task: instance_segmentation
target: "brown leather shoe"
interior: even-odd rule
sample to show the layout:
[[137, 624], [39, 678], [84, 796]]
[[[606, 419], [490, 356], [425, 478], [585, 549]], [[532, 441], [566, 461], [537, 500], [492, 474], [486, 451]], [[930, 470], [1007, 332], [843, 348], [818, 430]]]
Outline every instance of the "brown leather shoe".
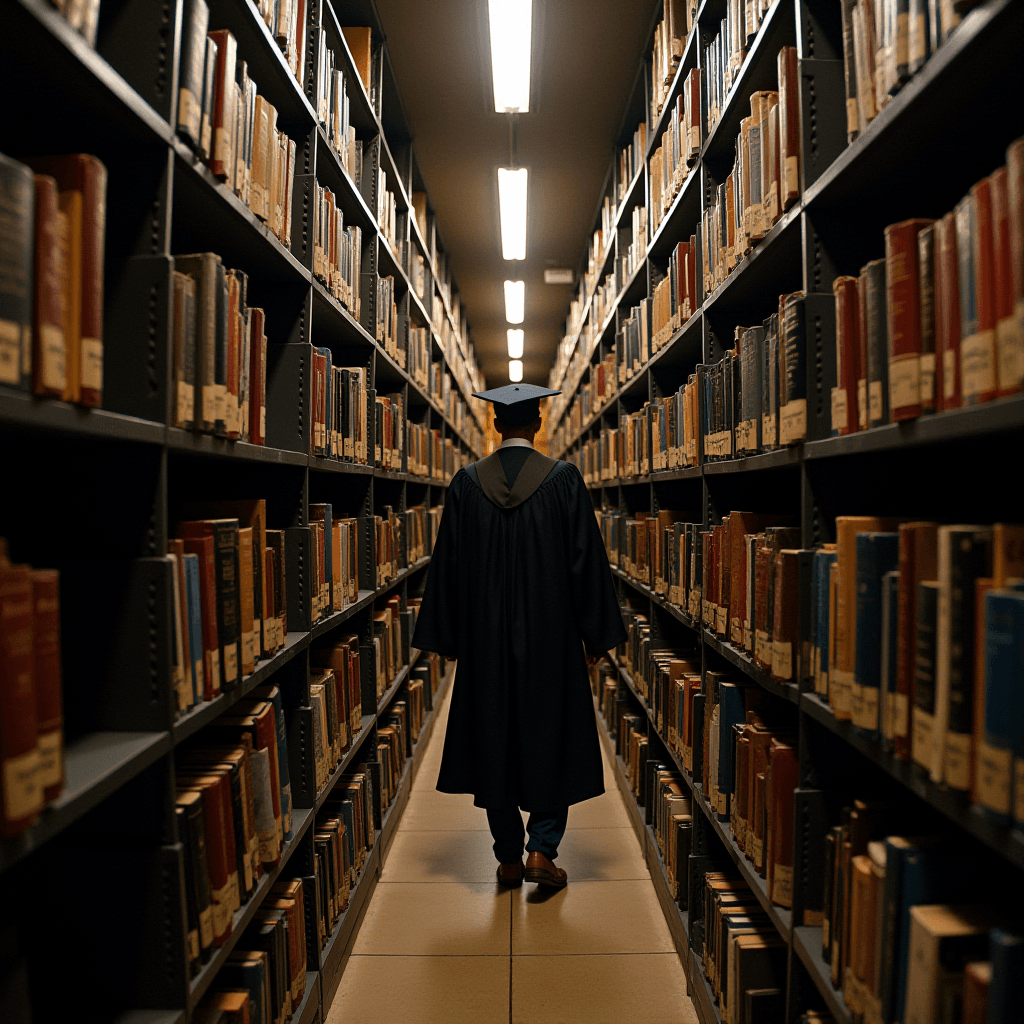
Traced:
[[523, 865], [521, 860], [510, 864], [499, 864], [497, 871], [497, 880], [500, 885], [510, 888], [517, 888], [522, 885], [523, 877]]
[[539, 852], [534, 851], [529, 854], [526, 864], [525, 880], [554, 888], [561, 888], [567, 885], [567, 875], [566, 871], [555, 866], [549, 859]]

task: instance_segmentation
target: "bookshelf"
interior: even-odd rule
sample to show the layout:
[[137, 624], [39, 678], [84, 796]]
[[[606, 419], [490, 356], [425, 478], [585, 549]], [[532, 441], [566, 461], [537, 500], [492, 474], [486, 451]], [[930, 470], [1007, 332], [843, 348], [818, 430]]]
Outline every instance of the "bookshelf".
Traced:
[[[422, 226], [413, 213], [413, 194], [426, 192], [373, 0], [321, 0], [305, 5], [307, 43], [297, 78], [253, 1], [210, 0], [210, 28], [229, 28], [261, 94], [277, 108], [279, 129], [297, 144], [291, 246], [285, 245], [197, 156], [175, 130], [181, 42], [189, 4], [133, 0], [101, 0], [96, 46], [91, 48], [45, 0], [8, 0], [0, 55], [0, 82], [26, 114], [3, 125], [0, 151], [14, 155], [51, 151], [96, 153], [108, 169], [104, 304], [104, 408], [87, 409], [0, 386], [0, 435], [5, 449], [5, 496], [0, 525], [15, 561], [60, 568], [66, 784], [26, 832], [0, 841], [0, 892], [16, 955], [26, 957], [35, 1020], [67, 1019], [88, 1006], [90, 1019], [130, 1024], [187, 1024], [275, 881], [313, 872], [314, 819], [338, 780], [362, 761], [378, 767], [376, 738], [424, 654], [411, 648], [408, 600], [421, 593], [429, 556], [412, 558], [403, 540], [395, 576], [375, 588], [374, 515], [442, 504], [450, 474], [483, 452], [484, 410], [469, 395], [484, 386], [429, 197]], [[325, 503], [359, 523], [360, 592], [348, 606], [311, 622], [310, 580], [302, 565], [289, 565], [288, 623], [284, 644], [230, 690], [176, 714], [171, 684], [172, 587], [162, 557], [182, 503], [266, 497], [268, 528], [305, 531], [307, 558], [310, 504]], [[183, 852], [174, 816], [175, 758], [221, 716], [267, 682], [280, 687], [287, 715], [294, 804], [292, 838], [235, 916], [230, 935], [190, 978], [186, 956]], [[250, 278], [250, 301], [265, 307], [268, 352], [266, 445], [250, 443], [173, 427], [171, 274], [174, 254], [213, 251]], [[407, 420], [437, 432], [450, 463], [427, 476], [414, 472], [406, 449], [397, 465], [359, 464], [312, 453], [310, 345], [330, 348], [337, 363], [363, 367], [371, 394], [399, 393]], [[401, 666], [378, 701], [371, 666], [363, 684], [363, 720], [347, 752], [319, 791], [305, 750], [312, 648], [346, 632], [372, 642], [374, 613], [397, 595], [402, 609]], [[374, 770], [375, 840], [346, 909], [322, 950], [309, 946], [305, 992], [292, 1024], [317, 1024], [325, 1015], [406, 801], [434, 722], [429, 708], [389, 806], [380, 814], [380, 772]], [[347, 222], [362, 230], [361, 312], [357, 318], [314, 274], [309, 199], [313, 182], [331, 188]], [[348, 174], [316, 111], [320, 30], [346, 85], [363, 171], [359, 181]], [[375, 331], [378, 276], [393, 278], [397, 315], [396, 349], [387, 350]], [[371, 27], [371, 83], [365, 89], [341, 26]], [[435, 386], [405, 360], [413, 328], [425, 331]], [[395, 232], [390, 239], [375, 214], [380, 186], [395, 197]], [[60, 919], [60, 951], [26, 922]], [[416, 256], [422, 263], [422, 289], [411, 278]]]
[[[701, 0], [658, 116], [651, 115], [652, 59], [663, 4], [653, 4], [649, 44], [625, 108], [614, 157], [595, 213], [593, 231], [601, 229], [609, 200], [614, 205], [606, 249], [581, 253], [577, 291], [548, 384], [564, 392], [552, 401], [546, 421], [551, 455], [586, 465], [586, 446], [645, 406], [675, 393], [700, 364], [716, 364], [733, 344], [733, 328], [771, 315], [780, 294], [800, 290], [832, 303], [832, 281], [885, 254], [883, 228], [911, 216], [942, 217], [977, 181], [1005, 162], [1005, 147], [1024, 133], [1024, 117], [991, 97], [1018, 95], [1024, 82], [1012, 56], [1024, 32], [1024, 10], [1007, 0], [991, 0], [976, 6], [853, 142], [847, 143], [840, 3], [814, 0], [778, 0], [768, 8], [709, 133], [706, 103], [701, 106], [699, 154], [659, 222], [652, 217], [652, 157], [665, 138], [674, 105], [692, 68], [705, 74], [705, 53], [727, 12], [725, 0]], [[833, 540], [836, 515], [887, 515], [953, 523], [1020, 521], [1006, 486], [1006, 460], [1024, 439], [1024, 396], [1017, 395], [834, 437], [811, 430], [806, 441], [744, 457], [700, 459], [696, 465], [625, 476], [587, 477], [596, 510], [617, 509], [628, 517], [673, 509], [708, 531], [734, 509], [781, 514], [799, 526], [803, 549]], [[841, 719], [808, 682], [775, 680], [754, 658], [645, 583], [612, 566], [622, 603], [648, 617], [652, 647], [687, 652], [702, 674], [721, 670], [762, 690], [776, 720], [789, 723], [799, 757], [799, 792], [839, 794], [840, 803], [859, 795], [858, 783], [952, 842], [993, 879], [987, 892], [1019, 888], [1024, 868], [1024, 833], [992, 822], [964, 794], [934, 781], [914, 762], [900, 760], [872, 735]], [[822, 843], [794, 841], [793, 907], [775, 905], [758, 872], [658, 724], [658, 715], [619, 657], [615, 661], [617, 709], [645, 719], [648, 759], [676, 770], [693, 802], [690, 873], [726, 867], [743, 879], [786, 948], [785, 1021], [795, 1024], [805, 1010], [824, 1010], [842, 1024], [858, 1019], [823, 959], [821, 923], [804, 920], [803, 880], [823, 871]], [[752, 92], [776, 89], [776, 56], [782, 46], [795, 46], [799, 60], [801, 194], [717, 287], [706, 294], [701, 277], [701, 220], [734, 161], [734, 147]], [[689, 980], [689, 990], [703, 1024], [722, 1020], [721, 1008], [703, 970], [701, 914], [676, 903], [645, 804], [634, 795], [628, 759], [616, 755], [616, 721], [598, 714], [599, 728]], [[616, 375], [602, 397], [595, 385], [598, 369], [613, 351], [623, 360], [622, 333], [632, 308], [652, 297], [676, 245], [693, 236], [698, 240], [696, 309], [624, 380]], [[827, 413], [834, 374], [835, 325], [829, 322], [815, 342], [808, 330], [808, 364], [819, 369], [806, 398]], [[646, 159], [636, 175], [620, 183], [619, 158], [640, 122], [646, 122]], [[622, 272], [637, 208], [648, 205], [646, 246], [640, 265]], [[611, 279], [611, 305], [597, 297]], [[654, 451], [649, 418], [645, 425], [647, 451]], [[1020, 904], [1011, 900], [1011, 918], [1020, 921]]]

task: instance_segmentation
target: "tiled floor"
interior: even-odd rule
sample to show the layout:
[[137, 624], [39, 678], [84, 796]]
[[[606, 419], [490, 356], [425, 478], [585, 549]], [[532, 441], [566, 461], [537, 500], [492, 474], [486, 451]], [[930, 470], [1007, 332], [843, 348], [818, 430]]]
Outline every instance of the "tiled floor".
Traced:
[[605, 765], [607, 794], [570, 809], [569, 827], [557, 861], [569, 872], [569, 887], [552, 894], [527, 883], [519, 890], [500, 890], [494, 879], [495, 864], [484, 812], [472, 806], [472, 797], [441, 794], [434, 790], [449, 707], [446, 697], [397, 833], [327, 1019], [327, 1024], [692, 1024], [698, 1019], [686, 992], [685, 977], [609, 765]]

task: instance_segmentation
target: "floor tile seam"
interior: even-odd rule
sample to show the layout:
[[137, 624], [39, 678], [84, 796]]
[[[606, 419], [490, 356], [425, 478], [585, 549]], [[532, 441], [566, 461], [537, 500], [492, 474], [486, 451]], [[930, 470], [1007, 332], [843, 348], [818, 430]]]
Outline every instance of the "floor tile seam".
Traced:
[[648, 956], [671, 957], [678, 959], [678, 955], [674, 950], [670, 952], [660, 951], [595, 952], [580, 953], [576, 952], [564, 953], [514, 953], [511, 959], [524, 958], [549, 957], [585, 957], [632, 956]]
[[489, 960], [504, 959], [510, 959], [510, 953], [504, 952], [487, 954], [481, 953], [418, 953], [401, 952], [397, 953], [349, 953], [349, 959], [356, 957], [371, 958], [408, 958], [431, 959], [450, 959], [454, 958], [471, 959], [485, 959]]
[[[481, 885], [485, 884], [493, 879], [495, 873], [491, 872], [486, 875], [472, 878], [412, 879], [379, 879], [377, 884], [446, 884], [451, 885], [468, 884]], [[648, 881], [648, 875], [613, 878], [585, 878], [573, 876], [572, 883], [580, 884], [582, 883]]]

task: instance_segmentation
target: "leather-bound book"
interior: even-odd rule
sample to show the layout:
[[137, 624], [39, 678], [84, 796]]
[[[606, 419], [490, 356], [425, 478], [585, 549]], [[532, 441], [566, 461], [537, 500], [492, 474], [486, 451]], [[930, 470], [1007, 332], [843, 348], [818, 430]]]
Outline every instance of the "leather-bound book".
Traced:
[[34, 649], [33, 636], [34, 602], [32, 571], [28, 566], [11, 564], [0, 558], [0, 768], [2, 772], [2, 799], [3, 815], [0, 830], [4, 836], [14, 836], [30, 826], [43, 806], [43, 788], [40, 782], [40, 755], [37, 739], [37, 703], [34, 680]]
[[43, 798], [46, 803], [58, 797], [64, 785], [62, 690], [59, 573], [55, 570], [33, 570], [31, 574], [33, 607], [33, 682], [36, 700], [37, 720], [37, 738], [40, 760], [38, 781], [43, 790]]
[[209, 869], [207, 862], [203, 796], [200, 790], [187, 790], [177, 794], [175, 804], [178, 837], [183, 846], [187, 926], [187, 952], [191, 974], [197, 973], [205, 953], [213, 944], [213, 916]]
[[181, 27], [181, 55], [179, 65], [179, 84], [177, 118], [177, 133], [189, 141], [197, 150], [201, 141], [204, 78], [209, 11], [206, 0], [184, 0]]
[[235, 76], [237, 61], [237, 43], [231, 32], [225, 29], [210, 32], [209, 36], [218, 46], [214, 71], [214, 91], [211, 112], [212, 141], [210, 167], [215, 176], [223, 180], [233, 175], [235, 167], [234, 130], [237, 116], [236, 104]]
[[202, 699], [211, 700], [221, 691], [221, 663], [218, 627], [217, 577], [217, 564], [214, 549], [213, 535], [185, 537], [184, 544], [185, 553], [197, 556], [202, 629], [203, 671], [204, 686]]
[[242, 624], [239, 601], [238, 520], [225, 518], [181, 522], [178, 526], [179, 535], [187, 541], [194, 538], [212, 537], [215, 572], [217, 628], [220, 651], [222, 689], [232, 689], [240, 682], [241, 655], [240, 650]]
[[213, 253], [175, 256], [175, 270], [188, 275], [195, 281], [195, 376], [193, 421], [196, 429], [205, 432], [213, 432], [218, 418], [223, 418], [224, 393], [217, 374], [217, 335], [219, 280], [218, 269], [223, 273], [220, 257]]
[[67, 355], [67, 382], [64, 398], [86, 406], [97, 407], [102, 404], [103, 372], [103, 279], [105, 246], [107, 171], [102, 162], [88, 154], [71, 154], [63, 156], [34, 158], [28, 161], [36, 172], [52, 176], [57, 182], [60, 207], [68, 212], [69, 222], [71, 287], [69, 292], [71, 332], [65, 327], [65, 340]]
[[191, 430], [195, 424], [196, 349], [196, 282], [188, 275], [175, 270], [173, 281], [174, 301], [173, 373], [175, 389], [173, 397], [174, 409], [172, 420], [173, 426]]
[[260, 633], [259, 627], [254, 630], [254, 623], [253, 534], [253, 527], [240, 527], [237, 533], [238, 543], [237, 559], [239, 570], [239, 610], [241, 626], [241, 674], [246, 675], [253, 673], [259, 653], [257, 649]]
[[0, 239], [3, 244], [0, 253], [0, 384], [28, 390], [32, 382], [32, 336], [33, 314], [32, 292], [35, 222], [33, 214], [35, 189], [32, 169], [0, 153], [0, 213], [3, 217]]
[[881, 683], [882, 583], [884, 575], [898, 565], [899, 534], [895, 533], [867, 532], [858, 534], [855, 539], [855, 642], [852, 720], [855, 726], [875, 735], [879, 728], [880, 688]]
[[935, 413], [937, 394], [935, 319], [936, 315], [935, 286], [935, 250], [936, 228], [934, 222], [918, 231], [917, 239], [918, 259], [918, 283], [920, 307], [921, 351], [920, 390], [922, 413]]
[[955, 213], [949, 212], [935, 224], [935, 243], [936, 383], [937, 411], [959, 408], [961, 403], [960, 356], [961, 321], [958, 276], [958, 249]]
[[891, 420], [898, 421], [914, 418], [922, 414], [922, 341], [921, 300], [918, 233], [932, 224], [932, 220], [912, 219], [886, 227], [885, 231], [888, 346], [888, 403]]
[[352, 55], [357, 72], [368, 96], [372, 97], [374, 91], [372, 87], [372, 29], [368, 27], [343, 26], [342, 30], [345, 40]]
[[264, 310], [254, 306], [251, 310], [250, 329], [250, 359], [249, 382], [250, 388], [249, 411], [249, 442], [253, 444], [264, 445], [266, 434], [266, 380], [267, 358], [267, 338], [264, 332]]
[[800, 156], [801, 141], [799, 77], [796, 47], [786, 46], [780, 49], [777, 58], [780, 117], [780, 192], [782, 209], [786, 210], [799, 199], [801, 187]]
[[772, 678], [781, 681], [797, 680], [799, 676], [800, 658], [799, 616], [799, 552], [795, 549], [782, 549], [775, 555], [774, 564], [772, 659], [770, 669]]
[[996, 170], [988, 179], [991, 194], [995, 320], [995, 335], [997, 382], [997, 398], [1024, 390], [1024, 330], [1015, 310], [1014, 280], [1007, 168], [1003, 167]]
[[860, 332], [860, 304], [857, 277], [840, 276], [832, 283], [836, 304], [836, 386], [832, 391], [832, 434], [837, 437], [859, 430], [857, 391], [858, 382], [862, 375], [859, 340]]
[[68, 221], [59, 208], [57, 182], [52, 176], [37, 174], [35, 178], [33, 310], [33, 343], [32, 362], [33, 392], [39, 396], [61, 397], [67, 384], [65, 337]]
[[918, 583], [916, 602], [916, 634], [912, 721], [912, 759], [930, 773], [932, 769], [935, 754], [936, 706], [936, 675], [938, 652], [937, 626], [939, 583], [935, 580]]
[[280, 686], [267, 684], [253, 691], [253, 698], [271, 703], [273, 709], [277, 744], [277, 755], [283, 835], [285, 839], [290, 838], [292, 830], [292, 801], [287, 736], [287, 726]]

